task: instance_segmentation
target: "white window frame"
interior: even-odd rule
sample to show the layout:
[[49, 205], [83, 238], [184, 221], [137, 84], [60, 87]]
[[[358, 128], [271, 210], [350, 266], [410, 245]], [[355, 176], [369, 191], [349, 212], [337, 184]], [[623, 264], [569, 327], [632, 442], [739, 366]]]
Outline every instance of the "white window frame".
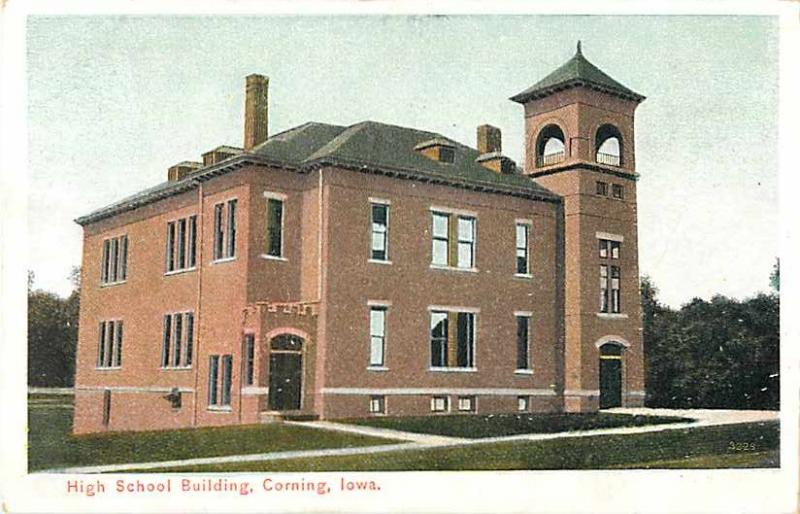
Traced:
[[[479, 308], [444, 306], [429, 306], [428, 342], [429, 354], [429, 371], [438, 372], [477, 372], [477, 346], [478, 318]], [[432, 326], [433, 316], [438, 313], [444, 313], [448, 315], [445, 319], [449, 319], [449, 313], [464, 314], [472, 314], [472, 330], [471, 347], [469, 353], [471, 360], [471, 366], [464, 367], [454, 366], [432, 366], [433, 359], [432, 348]], [[451, 329], [448, 322], [448, 334]]]
[[[284, 193], [272, 191], [264, 191], [263, 194], [264, 199], [265, 217], [264, 221], [266, 222], [265, 231], [266, 244], [263, 252], [260, 256], [265, 259], [279, 261], [287, 261], [285, 251], [286, 229], [285, 231], [286, 219], [286, 210], [288, 195]], [[269, 200], [276, 200], [281, 202], [281, 223], [280, 230], [281, 234], [280, 245], [280, 255], [276, 256], [268, 253], [269, 247]]]
[[[213, 354], [209, 356], [208, 389], [207, 402], [208, 410], [213, 411], [222, 411], [227, 412], [232, 410], [233, 372], [233, 359], [231, 354]], [[211, 374], [212, 362], [216, 362], [213, 384]], [[225, 382], [226, 369], [228, 379], [227, 390]], [[214, 396], [212, 402], [212, 391]]]
[[[478, 216], [475, 211], [439, 206], [430, 206], [429, 210], [431, 214], [431, 250], [430, 269], [465, 272], [478, 272], [477, 261]], [[461, 240], [459, 228], [459, 219], [470, 219], [472, 222], [472, 232], [471, 251], [472, 261], [469, 266], [461, 266], [460, 259], [459, 244], [469, 242]], [[434, 237], [433, 226], [433, 217], [436, 215], [445, 216], [448, 221], [448, 228], [446, 238], [438, 237]], [[435, 253], [433, 250], [433, 240], [444, 240], [447, 242], [447, 255], [445, 264], [434, 261]], [[456, 260], [455, 265], [449, 265], [452, 245], [455, 245], [455, 250]], [[452, 223], [456, 223], [455, 240], [451, 238], [451, 229]]]
[[531, 397], [527, 395], [521, 395], [517, 397], [517, 412], [530, 412]]
[[[389, 242], [390, 236], [391, 201], [369, 197], [369, 204], [370, 225], [369, 252], [368, 262], [375, 263], [388, 264], [392, 263], [390, 255], [390, 246]], [[386, 208], [386, 219], [383, 232], [384, 244], [384, 252], [385, 254], [383, 259], [377, 258], [373, 256], [374, 249], [373, 243], [376, 232], [373, 216], [373, 209], [376, 205]]]
[[457, 407], [459, 412], [477, 412], [477, 397], [473, 395], [469, 395], [465, 396], [458, 396], [457, 403]]
[[[523, 278], [532, 278], [531, 267], [531, 244], [532, 220], [528, 219], [517, 219], [515, 222], [515, 229], [514, 233], [515, 243], [515, 253], [514, 266], [515, 272], [513, 276]], [[518, 253], [520, 250], [519, 242], [517, 238], [517, 231], [520, 226], [525, 227], [525, 249], [526, 268], [525, 272], [519, 272], [517, 265]]]
[[[167, 221], [167, 239], [165, 247], [165, 270], [164, 275], [168, 276], [197, 270], [197, 234], [198, 236], [197, 214], [189, 214], [183, 217], [172, 219]], [[180, 268], [179, 255], [179, 250], [181, 242], [178, 233], [178, 226], [182, 220], [185, 224], [185, 228], [183, 236], [183, 241], [185, 256], [184, 266]], [[192, 223], [192, 219], [194, 219], [194, 229], [191, 231]], [[190, 265], [193, 256], [194, 264]], [[172, 263], [173, 268], [169, 269]], [[169, 238], [172, 233], [172, 239]]]
[[[368, 370], [375, 370], [384, 371], [388, 369], [385, 365], [386, 361], [386, 349], [388, 309], [390, 304], [385, 302], [376, 302], [372, 301], [368, 302], [369, 314], [369, 349]], [[383, 312], [382, 329], [382, 335], [374, 334], [372, 330], [372, 320], [373, 312]], [[373, 362], [373, 346], [375, 342], [375, 338], [380, 338], [380, 362]]]
[[[160, 370], [191, 370], [195, 358], [197, 329], [194, 312], [189, 310], [164, 313], [162, 320], [162, 338]], [[176, 347], [181, 349], [179, 363], [175, 364]], [[176, 334], [179, 318], [181, 322], [180, 334]], [[187, 351], [189, 347], [191, 342], [191, 353]], [[167, 327], [167, 319], [169, 319], [169, 324]], [[191, 325], [191, 332], [188, 330]]]
[[98, 325], [98, 345], [95, 364], [95, 370], [117, 370], [122, 368], [122, 350], [124, 339], [124, 324], [121, 318], [99, 320]]
[[[128, 268], [129, 240], [127, 233], [104, 238], [102, 242], [101, 251], [101, 270], [100, 283], [101, 287], [123, 284], [127, 281]], [[113, 263], [112, 261], [112, 248], [116, 246], [116, 255]], [[112, 273], [114, 276], [113, 280], [111, 277]]]
[[[532, 312], [526, 311], [514, 311], [515, 325], [515, 347], [516, 351], [515, 356], [515, 374], [533, 374], [533, 361], [531, 351], [532, 325]], [[519, 367], [519, 339], [518, 341], [519, 319], [527, 319], [526, 350], [526, 367], [522, 368]]]
[[384, 415], [386, 414], [386, 395], [370, 395], [369, 400], [368, 408], [369, 414], [377, 416]]
[[[212, 258], [212, 264], [216, 264], [233, 261], [237, 258], [236, 248], [238, 241], [237, 227], [240, 216], [238, 198], [236, 197], [231, 197], [214, 203], [213, 217]], [[236, 205], [235, 220], [233, 224], [233, 229], [231, 232], [229, 219], [230, 211], [230, 206], [234, 201]], [[221, 206], [220, 219], [221, 231], [218, 231], [217, 216], [216, 214], [218, 206]], [[231, 249], [230, 239], [231, 233], [233, 231], [234, 239], [234, 243]], [[218, 240], [222, 246], [218, 256]]]
[[[431, 412], [438, 413], [445, 413], [450, 412], [450, 397], [447, 395], [435, 395], [431, 397]], [[438, 408], [437, 402], [441, 401], [443, 402], [442, 408]]]

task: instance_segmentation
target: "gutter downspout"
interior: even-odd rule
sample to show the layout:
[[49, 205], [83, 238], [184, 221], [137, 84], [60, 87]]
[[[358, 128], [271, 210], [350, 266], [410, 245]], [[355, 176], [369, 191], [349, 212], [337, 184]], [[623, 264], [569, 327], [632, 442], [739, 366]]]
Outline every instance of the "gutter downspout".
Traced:
[[204, 232], [203, 213], [203, 183], [198, 181], [198, 215], [197, 227], [195, 236], [198, 237], [197, 254], [198, 269], [197, 288], [197, 303], [194, 329], [196, 334], [194, 346], [194, 398], [192, 426], [197, 426], [197, 422], [199, 395], [198, 384], [200, 363], [199, 356], [201, 327], [202, 283], [204, 261], [203, 260], [203, 236]]

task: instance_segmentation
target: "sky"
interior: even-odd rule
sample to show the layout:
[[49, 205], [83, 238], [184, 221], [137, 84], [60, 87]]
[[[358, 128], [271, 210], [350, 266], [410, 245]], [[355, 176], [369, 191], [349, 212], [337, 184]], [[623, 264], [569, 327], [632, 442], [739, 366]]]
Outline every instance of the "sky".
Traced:
[[502, 129], [504, 152], [521, 164], [523, 153], [523, 107], [508, 100], [571, 58], [580, 39], [584, 56], [615, 79], [647, 98], [636, 112], [640, 273], [653, 279], [663, 303], [677, 307], [695, 297], [707, 299], [718, 293], [740, 299], [769, 289], [769, 276], [779, 249], [777, 136], [778, 22], [773, 17], [693, 16], [470, 16], [151, 17], [97, 16], [30, 17], [27, 35], [29, 191], [29, 266], [35, 274], [35, 287], [66, 294], [70, 291], [69, 270], [81, 262], [82, 233], [74, 218], [165, 180], [168, 166], [184, 160], [200, 160], [200, 154], [221, 144], [242, 145], [244, 77], [254, 72], [270, 76], [270, 134], [313, 120], [344, 125], [371, 120], [434, 131], [474, 147], [476, 126], [487, 122]]

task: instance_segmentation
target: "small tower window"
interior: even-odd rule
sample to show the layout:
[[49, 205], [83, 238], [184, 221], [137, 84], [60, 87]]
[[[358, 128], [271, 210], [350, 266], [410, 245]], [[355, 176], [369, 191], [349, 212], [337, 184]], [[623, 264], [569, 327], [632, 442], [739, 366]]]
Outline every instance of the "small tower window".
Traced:
[[562, 130], [557, 125], [547, 125], [540, 133], [537, 139], [536, 150], [536, 167], [547, 166], [558, 163], [564, 160], [566, 155], [565, 138]]
[[612, 125], [606, 124], [599, 128], [595, 139], [596, 157], [596, 162], [614, 166], [622, 166], [622, 138], [618, 129]]

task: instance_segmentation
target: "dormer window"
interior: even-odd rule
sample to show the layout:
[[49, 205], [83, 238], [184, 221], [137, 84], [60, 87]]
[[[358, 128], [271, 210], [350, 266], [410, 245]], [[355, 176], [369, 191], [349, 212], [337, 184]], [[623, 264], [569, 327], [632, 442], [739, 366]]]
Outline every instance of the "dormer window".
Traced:
[[430, 140], [419, 143], [414, 148], [414, 150], [428, 158], [440, 162], [450, 164], [454, 163], [455, 157], [455, 144], [445, 138], [435, 138]]

